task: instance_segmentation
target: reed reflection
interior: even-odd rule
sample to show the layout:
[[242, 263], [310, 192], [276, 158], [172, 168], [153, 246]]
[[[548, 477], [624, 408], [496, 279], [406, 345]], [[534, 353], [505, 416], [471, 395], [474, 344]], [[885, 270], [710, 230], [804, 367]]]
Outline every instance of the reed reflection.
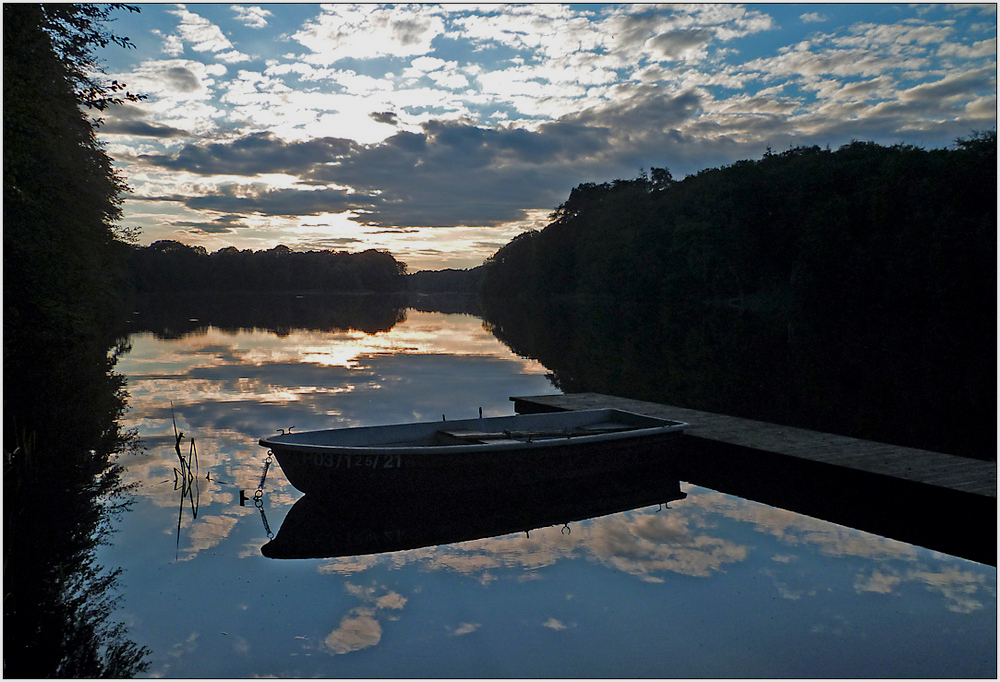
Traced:
[[182, 520], [184, 514], [185, 500], [189, 503], [192, 521], [197, 520], [200, 503], [200, 483], [199, 478], [200, 468], [195, 440], [191, 437], [187, 457], [182, 452], [181, 445], [184, 439], [184, 433], [177, 430], [176, 420], [173, 424], [175, 439], [175, 450], [178, 460], [178, 468], [174, 467], [174, 490], [180, 492], [176, 534], [175, 559], [179, 557]]

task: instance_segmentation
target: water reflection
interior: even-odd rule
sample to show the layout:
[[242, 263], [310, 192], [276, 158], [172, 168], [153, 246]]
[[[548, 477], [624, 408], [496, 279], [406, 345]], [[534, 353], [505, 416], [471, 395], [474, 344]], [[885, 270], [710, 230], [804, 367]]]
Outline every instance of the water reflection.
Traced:
[[[495, 334], [518, 353], [541, 360], [553, 373], [555, 383], [567, 393], [590, 391], [639, 399], [988, 460], [996, 458], [996, 393], [991, 366], [972, 368], [970, 358], [980, 357], [969, 350], [995, 346], [995, 339], [955, 339], [947, 328], [938, 329], [942, 338], [915, 338], [896, 329], [875, 331], [867, 320], [844, 319], [831, 328], [821, 328], [776, 309], [737, 306], [729, 304], [688, 304], [642, 301], [632, 303], [576, 298], [538, 298], [527, 301], [500, 300], [484, 302], [484, 314]], [[930, 352], [933, 347], [950, 349], [946, 352]], [[956, 428], [941, 429], [942, 422]]]
[[[628, 677], [636, 665], [664, 676], [741, 675], [861, 676], [958, 674], [989, 675], [996, 593], [995, 574], [966, 568], [924, 551], [778, 510], [768, 512], [757, 505], [685, 484], [686, 499], [673, 503], [669, 514], [654, 506], [574, 524], [570, 535], [555, 527], [431, 548], [327, 560], [317, 570], [344, 578], [343, 589], [357, 601], [317, 643], [318, 650], [337, 656], [380, 645], [399, 651], [392, 641], [406, 627], [401, 621], [421, 618], [409, 606], [432, 598], [455, 614], [441, 634], [449, 638], [473, 635], [503, 642], [497, 628], [512, 627], [523, 637], [546, 630], [565, 634], [556, 647], [573, 646], [573, 656], [547, 652], [571, 671], [595, 670], [576, 659], [587, 645], [635, 656], [627, 661], [590, 654], [582, 658], [604, 660], [605, 669]], [[429, 598], [422, 584], [440, 584], [445, 578], [386, 581], [389, 576], [455, 576], [445, 583], [462, 594], [456, 605], [437, 592]], [[490, 668], [518, 672], [548, 670], [522, 643], [513, 648], [533, 665]], [[516, 600], [517, 618], [478, 603], [505, 599]], [[736, 519], [752, 519], [765, 538], [741, 531]], [[948, 649], [954, 642], [966, 657], [959, 662]], [[539, 604], [526, 603], [521, 589], [539, 599]], [[817, 564], [815, 552], [838, 559]], [[636, 637], [646, 648], [627, 643], [628, 637]], [[874, 643], [892, 641], [896, 651]], [[981, 642], [970, 649], [964, 636]], [[985, 618], [962, 622], [980, 612]], [[664, 617], [672, 626], [663, 631]]]
[[136, 296], [132, 302], [133, 313], [129, 323], [129, 332], [149, 331], [164, 339], [181, 338], [210, 326], [228, 331], [260, 329], [282, 336], [292, 329], [310, 329], [320, 331], [356, 330], [371, 334], [387, 331], [404, 318], [406, 306], [405, 296], [399, 295], [353, 294], [332, 294], [316, 293], [296, 295], [263, 293], [215, 292], [210, 294], [196, 293], [148, 294]]
[[[207, 326], [188, 336], [168, 340], [148, 332], [132, 335], [133, 351], [120, 363], [133, 391], [129, 424], [138, 427], [146, 449], [130, 461], [127, 480], [141, 482], [136, 507], [102, 560], [124, 566], [128, 599], [118, 615], [130, 623], [134, 638], [153, 649], [151, 675], [174, 677], [437, 677], [996, 676], [996, 569], [691, 485], [674, 477], [651, 494], [614, 507], [580, 511], [565, 533], [566, 509], [546, 518], [483, 529], [482, 525], [533, 505], [529, 494], [506, 505], [473, 495], [466, 505], [449, 504], [441, 494], [400, 501], [356, 493], [317, 513], [323, 521], [319, 542], [309, 503], [272, 466], [263, 488], [263, 504], [277, 542], [305, 516], [305, 544], [316, 558], [281, 562], [260, 555], [268, 534], [254, 505], [239, 506], [241, 489], [251, 497], [261, 478], [264, 453], [256, 439], [290, 425], [300, 430], [469, 416], [512, 413], [508, 396], [554, 392], [545, 366], [519, 357], [495, 339], [475, 316], [409, 310], [391, 329], [371, 334], [353, 329], [271, 331]], [[196, 438], [200, 476], [196, 519], [187, 498], [178, 550], [178, 496], [173, 473], [178, 463], [169, 402], [173, 401], [185, 456]], [[423, 520], [443, 517], [460, 533], [428, 539]], [[406, 545], [369, 543], [388, 528], [391, 541], [406, 535]], [[572, 498], [573, 504], [603, 504], [596, 493]], [[359, 537], [368, 547], [345, 546]], [[685, 497], [660, 506], [679, 491]]]
[[[441, 417], [476, 416], [477, 397], [495, 402], [483, 413], [507, 414], [509, 390], [524, 377], [535, 377], [537, 392], [553, 392], [543, 367], [535, 361], [519, 359], [484, 330], [480, 319], [471, 316], [411, 311], [407, 319], [386, 332], [290, 330], [283, 336], [242, 329], [230, 332], [212, 326], [176, 340], [162, 339], [146, 332], [132, 335], [134, 350], [127, 359], [134, 421], [145, 437], [167, 438], [170, 412], [169, 395], [179, 416], [193, 429], [222, 426], [252, 438], [294, 425], [299, 431], [340, 425], [358, 425], [362, 414], [366, 423], [391, 423]], [[390, 401], [392, 396], [401, 392], [422, 394], [426, 400], [418, 408], [404, 411]]]
[[679, 481], [660, 465], [650, 464], [610, 475], [581, 477], [555, 484], [524, 482], [498, 489], [489, 481], [456, 483], [432, 482], [392, 492], [383, 491], [377, 483], [353, 485], [330, 499], [306, 495], [290, 509], [276, 537], [260, 549], [265, 557], [283, 559], [318, 558], [361, 555], [427, 547], [520, 532], [529, 537], [532, 530], [553, 525], [562, 525], [561, 532], [571, 534], [570, 523], [654, 503], [664, 504], [684, 498]]
[[[187, 502], [193, 522], [197, 519], [200, 503], [200, 467], [195, 440], [191, 438], [187, 456], [182, 452], [183, 432], [178, 432], [174, 422], [175, 440], [175, 450], [178, 460], [178, 467], [174, 467], [174, 490], [179, 493], [179, 504], [176, 535], [176, 552], [179, 556], [182, 521], [184, 517], [185, 503]], [[205, 476], [210, 479], [210, 472]]]
[[119, 355], [128, 349], [124, 343], [109, 345], [95, 334], [79, 334], [86, 340], [40, 338], [22, 332], [37, 343], [28, 351], [7, 349], [5, 336], [4, 453], [4, 675], [11, 677], [127, 677], [146, 670], [148, 650], [132, 641], [126, 624], [116, 619], [113, 612], [120, 605], [119, 582], [122, 572], [117, 563], [103, 564], [95, 559], [101, 544], [110, 542], [120, 516], [131, 505], [130, 486], [124, 482], [121, 462], [126, 461], [135, 439], [118, 422], [125, 405], [124, 380], [113, 369]]
[[[260, 437], [294, 425], [296, 430], [439, 419], [443, 412], [450, 417], [477, 415], [480, 405], [486, 415], [510, 414], [509, 397], [527, 388], [536, 393], [552, 393], [544, 366], [515, 356], [486, 331], [478, 317], [411, 310], [388, 330], [371, 333], [359, 330], [355, 320], [345, 317], [342, 330], [286, 329], [280, 337], [276, 332], [238, 327], [227, 330], [207, 325], [179, 338], [165, 338], [147, 331], [131, 335], [132, 350], [121, 362], [129, 378], [130, 400], [129, 424], [139, 430], [146, 450], [129, 460], [129, 479], [144, 482], [140, 493], [160, 507], [178, 509], [175, 481], [177, 429], [190, 437], [197, 434], [200, 468], [197, 477], [200, 515], [186, 528], [178, 559], [187, 561], [225, 541], [243, 513], [238, 504], [240, 490], [254, 491], [260, 479], [262, 452], [255, 442]], [[268, 477], [267, 504], [280, 509], [291, 504], [297, 494], [277, 471]], [[185, 317], [190, 310], [182, 307], [174, 315]]]

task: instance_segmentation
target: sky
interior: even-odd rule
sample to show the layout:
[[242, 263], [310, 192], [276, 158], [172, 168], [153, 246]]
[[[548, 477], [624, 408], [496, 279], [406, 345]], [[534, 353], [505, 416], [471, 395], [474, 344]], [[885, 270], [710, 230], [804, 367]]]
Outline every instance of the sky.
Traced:
[[104, 73], [147, 99], [104, 111], [99, 136], [132, 190], [125, 203], [122, 225], [141, 229], [141, 245], [168, 238], [214, 251], [228, 246], [261, 251], [282, 244], [296, 250], [389, 250], [412, 271], [475, 267], [524, 230], [542, 228], [575, 185], [636, 177], [653, 167], [669, 169], [674, 178], [801, 145], [839, 146], [857, 140], [938, 148], [996, 125], [997, 5], [864, 4], [736, 4], [320, 5], [141, 4], [139, 13], [118, 12], [109, 29], [132, 40], [134, 50], [112, 46], [99, 52]]

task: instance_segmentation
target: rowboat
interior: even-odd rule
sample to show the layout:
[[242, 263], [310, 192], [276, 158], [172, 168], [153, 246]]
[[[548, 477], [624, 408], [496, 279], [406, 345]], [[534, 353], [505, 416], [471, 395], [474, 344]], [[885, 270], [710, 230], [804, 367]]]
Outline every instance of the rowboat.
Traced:
[[528, 533], [551, 526], [562, 526], [563, 533], [573, 533], [576, 522], [651, 505], [662, 505], [686, 498], [671, 463], [660, 460], [611, 475], [601, 474], [576, 479], [570, 484], [548, 485], [537, 483], [515, 485], [491, 492], [474, 483], [415, 487], [407, 491], [388, 492], [376, 484], [358, 484], [344, 491], [342, 496], [332, 497], [304, 495], [288, 511], [275, 537], [260, 548], [263, 556], [274, 559], [307, 559], [365, 555], [428, 547], [516, 533]]
[[337, 495], [348, 485], [376, 481], [380, 486], [402, 489], [445, 482], [479, 480], [497, 486], [528, 481], [563, 479], [617, 471], [663, 456], [688, 427], [686, 423], [612, 409], [598, 409], [379, 426], [345, 428], [281, 434], [260, 439], [259, 444], [270, 449], [291, 485], [306, 494]]

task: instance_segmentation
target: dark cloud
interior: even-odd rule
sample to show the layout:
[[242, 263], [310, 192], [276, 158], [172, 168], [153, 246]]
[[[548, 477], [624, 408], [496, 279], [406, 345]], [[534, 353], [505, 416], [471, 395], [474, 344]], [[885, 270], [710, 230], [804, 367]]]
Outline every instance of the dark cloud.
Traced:
[[173, 89], [183, 92], [193, 92], [202, 88], [201, 82], [197, 75], [188, 68], [181, 66], [175, 66], [163, 70], [161, 75], [165, 81], [171, 85]]
[[364, 243], [363, 240], [352, 237], [332, 237], [328, 238], [317, 239], [306, 242], [303, 242], [299, 245], [308, 249], [317, 249], [322, 250], [351, 245]]
[[685, 91], [672, 96], [663, 93], [660, 85], [639, 85], [622, 88], [621, 96], [605, 106], [591, 109], [565, 117], [566, 121], [589, 127], [601, 127], [612, 128], [619, 132], [643, 134], [677, 128], [697, 115], [701, 106], [700, 96], [693, 90]]
[[100, 132], [104, 134], [112, 134], [164, 138], [191, 137], [190, 133], [186, 131], [166, 125], [140, 121], [133, 121], [111, 120], [104, 123], [100, 128]]
[[[997, 89], [995, 68], [974, 70], [941, 79], [935, 82], [922, 84], [905, 91], [901, 97], [905, 100], [917, 100], [929, 102], [936, 102], [941, 99], [958, 96], [969, 97], [975, 94], [995, 94]], [[965, 100], [960, 104], [964, 106]]]
[[237, 175], [255, 175], [261, 173], [288, 173], [293, 174], [305, 172], [315, 164], [329, 162], [358, 149], [359, 145], [351, 140], [327, 137], [298, 142], [285, 142], [268, 131], [248, 135], [229, 142], [187, 145], [177, 153], [142, 155], [138, 158], [154, 165], [206, 175], [226, 174]]
[[225, 186], [213, 194], [187, 198], [183, 201], [188, 208], [248, 214], [253, 213], [275, 216], [296, 216], [364, 209], [371, 207], [375, 203], [372, 198], [359, 193], [349, 193], [345, 190], [329, 189], [309, 190], [292, 188], [261, 191], [253, 189], [245, 190], [237, 186]]
[[169, 223], [173, 226], [188, 228], [190, 232], [197, 232], [209, 234], [222, 234], [235, 232], [236, 229], [243, 229], [248, 227], [243, 220], [243, 216], [238, 214], [228, 214], [219, 217], [212, 221], [205, 222], [189, 221], [177, 221]]
[[368, 115], [377, 122], [392, 125], [394, 126], [398, 124], [398, 118], [395, 112], [388, 111], [386, 112], [372, 112]]
[[192, 137], [190, 132], [163, 124], [149, 122], [150, 114], [141, 107], [128, 104], [122, 104], [111, 108], [105, 113], [106, 118], [100, 129], [102, 134], [115, 134], [161, 138]]
[[666, 60], [678, 60], [691, 50], [707, 44], [713, 36], [713, 32], [706, 29], [696, 30], [678, 30], [662, 33], [650, 39], [647, 44], [655, 50]]
[[702, 102], [694, 91], [665, 95], [661, 89], [641, 85], [624, 88], [617, 102], [542, 124], [535, 130], [511, 127], [489, 128], [462, 121], [431, 120], [422, 125], [420, 132], [400, 131], [377, 144], [363, 145], [336, 137], [289, 143], [269, 133], [258, 133], [227, 142], [187, 145], [176, 153], [142, 156], [150, 164], [207, 175], [283, 172], [297, 175], [301, 185], [350, 187], [354, 190], [298, 188], [267, 190], [229, 185], [210, 195], [189, 198], [183, 203], [194, 209], [287, 216], [352, 211], [361, 224], [383, 228], [408, 227], [493, 226], [525, 218], [528, 208], [555, 208], [578, 182], [635, 176], [651, 149], [676, 149], [687, 141], [676, 130], [699, 111]]

